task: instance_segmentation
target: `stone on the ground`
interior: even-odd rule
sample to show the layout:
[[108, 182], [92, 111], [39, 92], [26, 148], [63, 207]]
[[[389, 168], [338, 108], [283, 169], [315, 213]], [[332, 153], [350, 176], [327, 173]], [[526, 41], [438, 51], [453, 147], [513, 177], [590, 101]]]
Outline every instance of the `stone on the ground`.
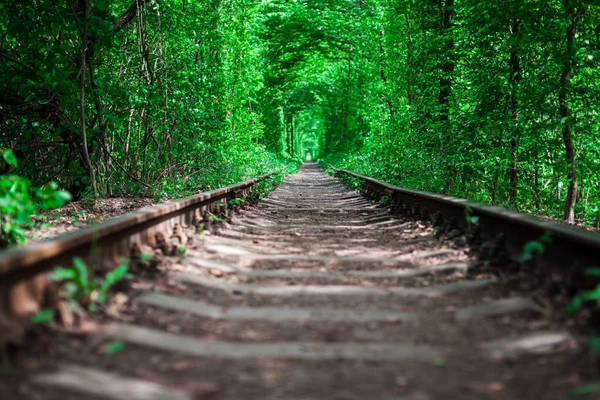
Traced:
[[539, 355], [553, 352], [558, 347], [563, 347], [568, 346], [574, 343], [573, 337], [567, 332], [552, 332], [547, 331], [543, 332], [537, 332], [517, 337], [501, 339], [483, 344], [483, 348], [487, 350], [492, 358], [498, 359], [505, 358], [510, 358], [525, 354], [535, 354]]

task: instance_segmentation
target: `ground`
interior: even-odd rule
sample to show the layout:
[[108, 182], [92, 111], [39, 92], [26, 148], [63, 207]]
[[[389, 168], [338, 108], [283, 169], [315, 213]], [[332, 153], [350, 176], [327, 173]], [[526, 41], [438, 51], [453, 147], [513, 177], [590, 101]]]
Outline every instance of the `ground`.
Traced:
[[506, 281], [502, 275], [473, 268], [470, 250], [436, 237], [430, 224], [401, 218], [345, 188], [310, 162], [296, 175], [289, 177], [270, 197], [220, 225], [218, 231], [199, 233], [183, 255], [165, 258], [157, 270], [141, 270], [127, 288], [122, 288], [102, 310], [83, 319], [85, 323], [71, 330], [39, 327], [12, 356], [12, 369], [0, 377], [2, 399], [146, 399], [462, 399], [548, 399], [595, 398], [576, 396], [572, 390], [598, 380], [596, 361], [587, 348], [585, 334], [567, 323], [563, 311], [545, 299], [542, 292], [521, 275]]

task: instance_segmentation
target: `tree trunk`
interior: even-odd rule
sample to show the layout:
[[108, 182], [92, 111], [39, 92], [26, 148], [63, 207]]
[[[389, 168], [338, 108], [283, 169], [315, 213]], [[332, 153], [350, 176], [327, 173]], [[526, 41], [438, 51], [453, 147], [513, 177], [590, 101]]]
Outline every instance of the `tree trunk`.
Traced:
[[387, 88], [388, 79], [385, 72], [386, 66], [384, 42], [385, 31], [382, 28], [380, 31], [379, 45], [380, 65], [380, 76], [383, 82], [385, 87], [384, 92], [385, 100], [389, 111], [390, 117], [394, 117], [396, 113], [392, 100], [389, 96]]
[[[453, 59], [454, 38], [451, 30], [454, 12], [454, 0], [443, 0], [442, 9], [442, 17], [440, 34], [444, 42], [444, 47], [442, 51], [442, 55], [443, 61], [441, 65], [440, 88], [438, 102], [439, 107], [438, 116], [440, 124], [440, 151], [444, 157], [451, 154], [451, 150], [448, 148], [452, 137], [450, 121], [450, 100], [452, 88], [452, 76], [455, 69], [455, 65]], [[446, 188], [443, 193], [451, 193], [456, 178], [459, 172], [455, 165], [446, 160], [446, 167], [448, 171], [448, 178]]]
[[[518, 154], [519, 126], [519, 110], [517, 92], [521, 77], [520, 59], [517, 46], [513, 44], [510, 56], [510, 103], [512, 124], [510, 144], [511, 148], [511, 164], [509, 174], [510, 185], [509, 202], [516, 207], [516, 198], [518, 191]], [[521, 19], [516, 18], [512, 20], [510, 32], [513, 37], [513, 43], [519, 40], [515, 37], [518, 33], [521, 23]]]
[[572, 0], [564, 0], [565, 11], [568, 24], [566, 28], [566, 51], [564, 56], [564, 60], [563, 68], [560, 80], [559, 103], [559, 109], [562, 125], [562, 137], [565, 148], [565, 155], [567, 167], [567, 177], [569, 185], [566, 196], [564, 210], [564, 220], [568, 223], [574, 223], [575, 217], [574, 207], [576, 202], [577, 192], [577, 169], [575, 149], [572, 133], [571, 111], [568, 99], [568, 89], [573, 68], [573, 63], [576, 52], [576, 31], [577, 21], [583, 9], [583, 2], [579, 7], [575, 7]]
[[98, 190], [93, 166], [89, 155], [87, 141], [85, 110], [85, 76], [88, 46], [88, 34], [89, 20], [91, 5], [90, 0], [86, 0], [86, 9], [84, 19], [84, 24], [82, 38], [81, 62], [79, 74], [80, 76], [80, 116], [81, 128], [82, 150], [83, 156], [89, 170], [90, 178], [94, 192], [94, 196], [98, 197]]
[[[455, 65], [452, 59], [452, 51], [454, 47], [454, 40], [450, 31], [452, 24], [454, 9], [454, 0], [444, 0], [443, 11], [443, 16], [441, 33], [445, 40], [444, 49], [444, 60], [441, 66], [440, 91], [439, 94], [439, 119], [442, 123], [442, 129], [447, 128], [447, 123], [449, 120], [449, 107], [452, 84], [451, 76], [455, 69]], [[449, 132], [443, 132], [448, 136]]]

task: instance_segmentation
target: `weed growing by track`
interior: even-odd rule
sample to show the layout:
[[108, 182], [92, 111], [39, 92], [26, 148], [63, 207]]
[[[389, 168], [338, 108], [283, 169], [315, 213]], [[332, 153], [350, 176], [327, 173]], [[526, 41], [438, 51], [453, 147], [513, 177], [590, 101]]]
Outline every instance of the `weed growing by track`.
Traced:
[[73, 266], [69, 267], [57, 267], [50, 275], [51, 279], [59, 284], [61, 296], [70, 303], [72, 309], [77, 309], [81, 307], [94, 312], [99, 306], [106, 303], [108, 292], [114, 285], [123, 280], [133, 276], [128, 273], [129, 267], [129, 260], [122, 258], [122, 263], [103, 278], [94, 274], [94, 268], [89, 268], [82, 259], [75, 257], [73, 260]]
[[[39, 212], [62, 207], [66, 202], [71, 200], [71, 196], [68, 192], [60, 191], [55, 183], [51, 182], [39, 188], [32, 185], [30, 180], [17, 175], [1, 175], [0, 180], [0, 249], [24, 242], [26, 230], [32, 228], [37, 224], [34, 218]], [[11, 150], [0, 150], [4, 162], [11, 168], [17, 168], [19, 162]]]

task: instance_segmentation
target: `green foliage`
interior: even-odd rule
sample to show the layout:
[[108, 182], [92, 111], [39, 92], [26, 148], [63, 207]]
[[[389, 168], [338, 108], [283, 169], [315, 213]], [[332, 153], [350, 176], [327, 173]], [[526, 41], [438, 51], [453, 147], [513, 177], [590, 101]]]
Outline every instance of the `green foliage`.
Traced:
[[540, 255], [544, 253], [546, 245], [551, 243], [551, 232], [547, 231], [536, 240], [531, 241], [526, 243], [523, 247], [523, 251], [519, 257], [519, 262], [524, 263], [530, 261], [534, 259], [536, 255]]
[[108, 291], [117, 283], [124, 279], [132, 277], [128, 273], [128, 260], [123, 260], [122, 264], [110, 272], [103, 278], [94, 275], [93, 268], [89, 268], [81, 258], [75, 257], [73, 260], [73, 266], [68, 268], [58, 267], [49, 275], [53, 281], [60, 282], [62, 286], [61, 295], [66, 299], [70, 301], [73, 307], [82, 306], [92, 311], [96, 310], [98, 306], [106, 303]]
[[590, 337], [589, 344], [591, 349], [596, 353], [600, 353], [600, 336], [595, 336], [591, 338]]
[[153, 256], [152, 254], [142, 253], [135, 255], [140, 258], [139, 259], [141, 263], [146, 263], [152, 260]]
[[[447, 1], [379, 0], [365, 2], [268, 0], [257, 2], [234, 0], [164, 1], [141, 2], [133, 18], [124, 18], [132, 2], [91, 2], [90, 18], [85, 21], [81, 0], [71, 9], [66, 2], [39, 0], [34, 8], [22, 0], [1, 3], [3, 41], [0, 68], [0, 143], [9, 143], [14, 152], [2, 157], [36, 186], [53, 179], [78, 197], [88, 195], [94, 175], [100, 195], [172, 198], [245, 180], [306, 159], [323, 160], [394, 184], [561, 219], [570, 208], [579, 221], [600, 226], [600, 150], [596, 139], [600, 133], [599, 3], [586, 1], [503, 1], [500, 13], [497, 2], [474, 0]], [[81, 128], [85, 125], [89, 163], [84, 157]], [[79, 28], [88, 24], [90, 39], [84, 45]], [[89, 49], [82, 75], [81, 48]], [[572, 206], [565, 201], [569, 194], [578, 201]], [[80, 116], [79, 100], [85, 105]]]
[[[28, 179], [15, 175], [0, 175], [0, 249], [9, 246], [24, 242], [27, 229], [34, 227], [36, 223], [33, 218], [40, 212], [60, 207], [72, 198], [68, 192], [60, 191], [55, 183], [51, 182], [40, 188], [34, 187]], [[12, 150], [0, 150], [6, 163], [11, 167], [16, 168], [18, 163]]]
[[245, 201], [245, 199], [241, 198], [235, 198], [228, 201], [228, 204], [232, 206], [238, 206], [242, 205]]
[[223, 222], [224, 220], [218, 216], [213, 214], [212, 213], [209, 217], [209, 220], [215, 222]]
[[32, 316], [31, 320], [34, 324], [45, 325], [50, 326], [54, 324], [54, 319], [55, 317], [54, 310], [50, 309], [46, 309], [39, 312]]
[[11, 166], [18, 167], [18, 162], [16, 157], [11, 149], [10, 149], [3, 151], [3, 157], [6, 163]]
[[589, 384], [577, 387], [572, 390], [573, 395], [578, 396], [587, 396], [587, 395], [595, 393], [600, 392], [600, 384], [596, 383], [593, 383]]
[[465, 209], [465, 219], [467, 224], [467, 228], [469, 231], [471, 230], [473, 225], [477, 225], [479, 222], [480, 217], [472, 215], [473, 209], [472, 211], [471, 207], [467, 206]]
[[[574, 315], [583, 305], [586, 302], [591, 301], [595, 302], [595, 306], [598, 307], [600, 306], [600, 284], [598, 284], [594, 290], [588, 291], [581, 291], [573, 298], [571, 302], [567, 307], [567, 311], [570, 315]], [[600, 267], [590, 267], [585, 269], [585, 274], [589, 276], [596, 277], [600, 277]], [[596, 344], [600, 343], [600, 342], [596, 342]]]
[[[358, 37], [346, 57], [323, 56], [326, 67], [319, 67], [321, 79], [329, 83], [330, 93], [321, 95], [318, 109], [312, 115], [322, 119], [322, 157], [338, 167], [353, 170], [400, 186], [465, 198], [470, 200], [563, 219], [567, 194], [574, 183], [578, 192], [574, 210], [578, 219], [589, 224], [600, 224], [597, 135], [599, 131], [600, 41], [595, 33], [600, 25], [600, 5], [596, 2], [531, 1], [526, 3], [514, 0], [504, 1], [499, 14], [497, 3], [477, 0], [419, 2], [411, 0], [369, 2], [359, 8], [348, 4], [347, 15], [326, 26], [325, 31], [342, 26], [347, 33], [336, 32], [335, 38]], [[576, 180], [570, 173], [567, 144], [570, 140], [575, 150]], [[569, 41], [565, 32], [570, 23], [576, 31], [575, 41]], [[571, 68], [566, 82], [561, 82], [567, 67]], [[568, 14], [577, 13], [578, 18], [569, 20]], [[451, 15], [451, 22], [444, 20], [444, 15]], [[314, 61], [306, 69], [316, 69]], [[564, 132], [568, 126], [571, 138]]]
[[246, 198], [246, 201], [253, 202], [268, 196], [281, 182], [285, 175], [295, 172], [297, 169], [297, 164], [293, 163], [286, 166], [286, 168], [264, 180], [255, 183]]
[[124, 350], [125, 346], [124, 342], [120, 341], [116, 341], [108, 345], [104, 350], [105, 354], [109, 355], [113, 355], [118, 353]]
[[[76, 198], [90, 194], [93, 174], [101, 196], [151, 196], [157, 198], [173, 198], [238, 182], [276, 170], [287, 163], [286, 157], [268, 146], [261, 108], [264, 86], [262, 45], [257, 41], [261, 4], [234, 0], [204, 0], [185, 3], [160, 0], [140, 3], [139, 9], [131, 6], [131, 0], [114, 2], [90, 1], [90, 18], [86, 20], [82, 9], [87, 2], [61, 2], [41, 0], [34, 7], [21, 0], [0, 3], [2, 42], [0, 73], [0, 143], [9, 143], [20, 160], [19, 173], [38, 185], [52, 179], [70, 190]], [[89, 165], [82, 151], [82, 127], [85, 123]], [[83, 46], [80, 30], [86, 23], [89, 27], [89, 41]], [[89, 49], [82, 74], [81, 47]], [[3, 158], [12, 163], [14, 153], [6, 153]], [[81, 99], [84, 103], [82, 119], [79, 104]]]

